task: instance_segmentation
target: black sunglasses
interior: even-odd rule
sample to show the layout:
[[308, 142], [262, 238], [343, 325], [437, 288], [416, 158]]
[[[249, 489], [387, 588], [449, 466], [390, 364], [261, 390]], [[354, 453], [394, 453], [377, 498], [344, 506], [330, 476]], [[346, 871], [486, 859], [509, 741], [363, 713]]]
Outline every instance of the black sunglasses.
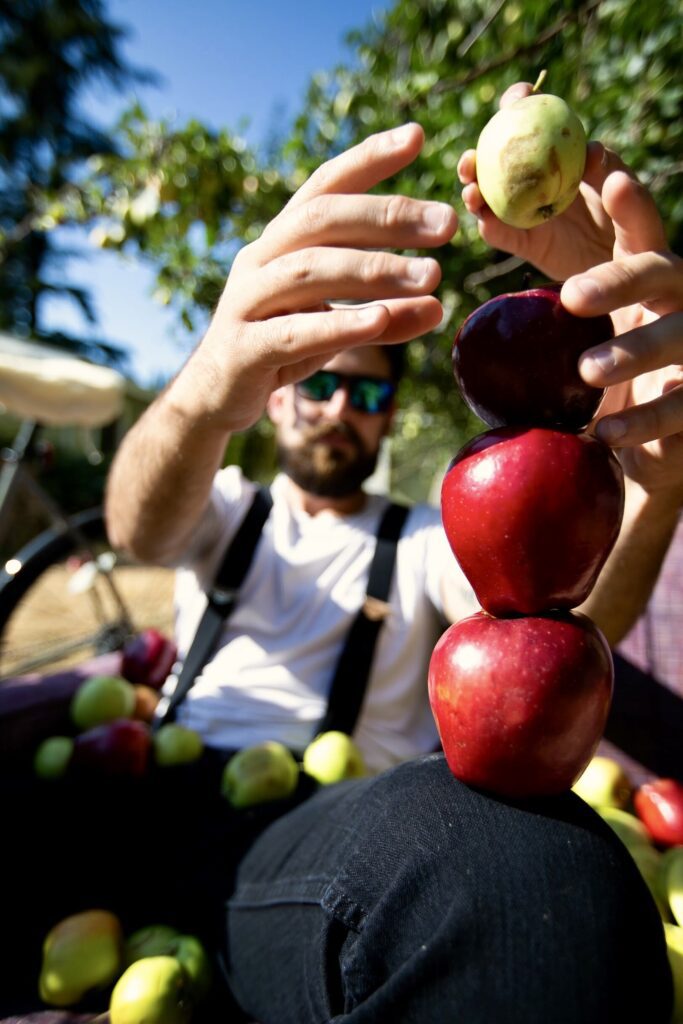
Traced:
[[342, 374], [326, 370], [320, 370], [295, 385], [296, 392], [306, 399], [318, 402], [329, 401], [341, 386], [347, 389], [351, 406], [358, 411], [373, 414], [385, 412], [389, 409], [396, 391], [396, 385], [391, 380], [361, 375]]

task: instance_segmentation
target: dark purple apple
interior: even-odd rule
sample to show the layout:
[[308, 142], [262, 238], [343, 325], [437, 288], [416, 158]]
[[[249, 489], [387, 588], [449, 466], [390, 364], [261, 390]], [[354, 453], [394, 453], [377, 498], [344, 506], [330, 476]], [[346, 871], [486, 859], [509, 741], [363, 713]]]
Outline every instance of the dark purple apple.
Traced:
[[588, 596], [617, 537], [623, 513], [624, 489], [622, 468], [611, 449], [593, 436], [543, 428], [504, 427], [482, 433], [466, 444], [452, 460], [442, 483], [441, 506], [443, 525], [452, 550], [483, 608], [493, 615], [534, 614], [552, 609], [577, 607]]
[[74, 747], [70, 768], [77, 772], [94, 771], [102, 775], [115, 776], [139, 777], [145, 774], [148, 766], [152, 744], [151, 732], [148, 725], [140, 720], [118, 719], [107, 724], [95, 727], [77, 735], [74, 740]]
[[551, 426], [580, 431], [592, 420], [604, 392], [584, 382], [578, 373], [578, 359], [582, 352], [615, 336], [611, 320], [607, 315], [585, 318], [576, 317], [565, 309], [560, 302], [560, 285], [549, 285], [541, 288], [498, 296], [484, 303], [465, 320], [455, 336], [452, 354], [454, 374], [464, 399], [475, 414], [491, 427], [506, 425]]
[[611, 701], [613, 685], [613, 663], [607, 642], [592, 620], [578, 613], [560, 612], [541, 616], [494, 618], [481, 611], [450, 626], [437, 643], [431, 657], [428, 680], [430, 702], [447, 762], [453, 774], [465, 783], [505, 797], [519, 798], [557, 794], [570, 789], [591, 759], [602, 736]]
[[162, 687], [177, 657], [177, 646], [156, 628], [148, 628], [136, 635], [125, 645], [122, 656], [121, 675], [131, 683], [145, 685], [158, 690]]

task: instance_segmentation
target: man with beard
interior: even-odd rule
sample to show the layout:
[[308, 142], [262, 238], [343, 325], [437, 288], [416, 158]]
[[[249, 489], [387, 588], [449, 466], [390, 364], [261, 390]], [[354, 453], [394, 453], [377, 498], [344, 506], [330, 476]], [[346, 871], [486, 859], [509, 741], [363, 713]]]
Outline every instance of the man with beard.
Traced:
[[[252, 1019], [275, 1022], [463, 1021], [469, 1024], [669, 1022], [672, 993], [659, 916], [631, 860], [606, 825], [572, 794], [525, 804], [495, 799], [456, 782], [438, 753], [426, 692], [426, 667], [443, 616], [454, 620], [473, 609], [473, 600], [443, 539], [437, 509], [412, 508], [398, 544], [395, 575], [355, 736], [371, 773], [242, 820], [255, 827], [245, 846], [234, 838], [240, 823], [227, 805], [213, 810], [223, 838], [202, 848], [208, 856], [220, 846], [223, 872], [211, 875], [210, 896], [225, 920], [224, 971], [236, 1000]], [[235, 466], [220, 470], [229, 434], [252, 425], [266, 409], [275, 426], [282, 471], [271, 486], [273, 505], [236, 606], [207, 664], [177, 712], [179, 720], [197, 728], [218, 759], [259, 740], [279, 739], [300, 755], [324, 715], [332, 667], [363, 596], [384, 500], [362, 490], [391, 422], [397, 377], [391, 346], [427, 333], [441, 322], [437, 261], [400, 253], [444, 245], [456, 231], [456, 213], [446, 204], [368, 193], [418, 155], [424, 136], [416, 124], [377, 135], [319, 168], [257, 241], [239, 252], [207, 333], [183, 369], [127, 436], [111, 470], [106, 512], [112, 542], [146, 561], [178, 566], [178, 649], [187, 652], [221, 554], [246, 514], [254, 487]], [[677, 519], [682, 484], [679, 452], [656, 432], [676, 435], [683, 417], [658, 379], [677, 358], [680, 269], [675, 257], [662, 261], [663, 232], [651, 199], [600, 146], [589, 162], [583, 196], [571, 215], [546, 225], [535, 249], [532, 231], [504, 238], [559, 279], [592, 271], [593, 292], [564, 286], [575, 310], [588, 316], [598, 288], [604, 312], [647, 300], [658, 316], [636, 305], [621, 327], [624, 346], [584, 365], [592, 383], [615, 382], [603, 426], [617, 427], [634, 453], [623, 534], [586, 608], [614, 643], [643, 604]], [[182, 811], [184, 855], [195, 846], [192, 797], [182, 793], [173, 805]], [[614, 237], [642, 255], [629, 269], [627, 299]], [[471, 172], [463, 168], [468, 204], [490, 231]], [[178, 842], [167, 847], [182, 883], [194, 872], [177, 861]], [[609, 371], [624, 350], [629, 365]]]

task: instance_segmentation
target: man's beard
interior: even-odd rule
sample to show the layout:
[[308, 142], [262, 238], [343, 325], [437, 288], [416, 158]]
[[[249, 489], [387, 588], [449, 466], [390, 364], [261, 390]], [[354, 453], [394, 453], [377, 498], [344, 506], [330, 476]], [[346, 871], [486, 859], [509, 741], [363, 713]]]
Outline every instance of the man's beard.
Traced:
[[[379, 451], [367, 452], [364, 448], [361, 439], [353, 428], [343, 423], [329, 424], [306, 430], [301, 444], [286, 446], [278, 438], [277, 445], [278, 462], [281, 468], [293, 481], [306, 492], [320, 497], [339, 498], [354, 494], [360, 489], [363, 482], [374, 473]], [[350, 441], [353, 448], [339, 448], [326, 443], [326, 437], [341, 434]]]

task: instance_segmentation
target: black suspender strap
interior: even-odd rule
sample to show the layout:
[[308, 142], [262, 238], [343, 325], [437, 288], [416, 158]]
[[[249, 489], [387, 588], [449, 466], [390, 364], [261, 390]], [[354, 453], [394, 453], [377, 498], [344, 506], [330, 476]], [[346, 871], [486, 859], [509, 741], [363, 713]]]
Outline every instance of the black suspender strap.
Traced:
[[683, 782], [683, 699], [662, 683], [614, 651], [615, 685], [612, 704], [605, 731], [605, 738], [656, 775], [663, 777], [674, 777]]
[[389, 610], [388, 600], [394, 568], [398, 541], [409, 509], [402, 505], [390, 504], [386, 510], [379, 525], [375, 552], [369, 575], [365, 601], [352, 624], [337, 664], [330, 691], [326, 713], [318, 727], [317, 732], [336, 730], [352, 735], [362, 707], [373, 659], [375, 646], [381, 626]]
[[264, 525], [272, 507], [272, 499], [269, 489], [259, 488], [255, 493], [252, 503], [226, 552], [211, 589], [208, 593], [207, 605], [185, 660], [174, 691], [164, 713], [155, 720], [156, 727], [175, 718], [177, 708], [187, 694], [206, 663], [217, 641], [224, 623], [236, 604], [240, 588], [249, 568]]

